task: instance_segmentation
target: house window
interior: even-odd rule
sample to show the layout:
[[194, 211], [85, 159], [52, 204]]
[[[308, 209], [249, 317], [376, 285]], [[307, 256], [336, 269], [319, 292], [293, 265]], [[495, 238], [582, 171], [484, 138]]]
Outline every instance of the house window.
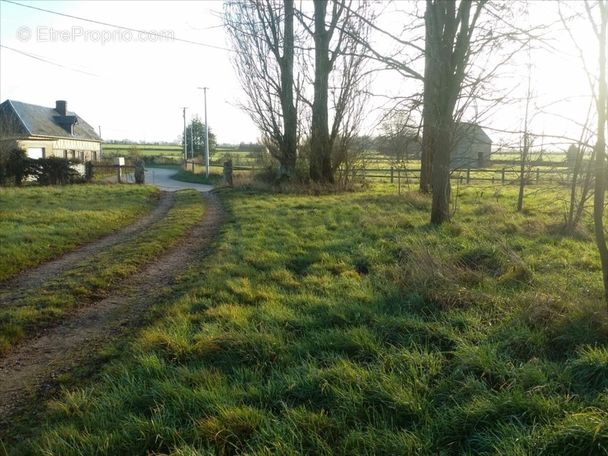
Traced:
[[35, 159], [36, 159], [44, 158], [44, 148], [27, 148], [26, 154], [28, 158]]
[[96, 151], [92, 151], [91, 154], [91, 160], [93, 161], [97, 161], [97, 153]]

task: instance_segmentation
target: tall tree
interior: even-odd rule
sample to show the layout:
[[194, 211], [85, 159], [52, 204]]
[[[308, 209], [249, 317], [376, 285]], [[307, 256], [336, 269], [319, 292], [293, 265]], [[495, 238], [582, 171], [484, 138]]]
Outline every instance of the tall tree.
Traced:
[[[205, 125], [197, 116], [190, 121], [186, 128], [186, 135], [188, 146], [188, 151], [190, 151], [190, 147], [193, 146], [194, 155], [203, 155], [205, 150]], [[209, 150], [212, 151], [216, 148], [217, 143], [215, 134], [213, 132], [210, 127], [208, 135], [209, 137]], [[189, 144], [192, 137], [193, 144]], [[182, 145], [183, 143], [183, 137], [182, 139]]]
[[[333, 12], [332, 23], [326, 28], [326, 17], [327, 1], [316, 1], [314, 5], [314, 47], [315, 51], [314, 96], [312, 111], [311, 145], [310, 164], [310, 176], [313, 181], [322, 182], [333, 182], [333, 176], [331, 172], [331, 146], [329, 132], [328, 95], [329, 85], [329, 76], [333, 62], [329, 55], [329, 43], [334, 32], [337, 21], [344, 10], [337, 1], [333, 2]], [[334, 53], [334, 59], [338, 55]]]
[[[597, 47], [596, 63], [598, 72], [596, 77], [590, 69], [586, 56], [590, 54], [587, 48], [583, 49], [577, 36], [570, 27], [560, 7], [559, 12], [563, 23], [578, 51], [579, 57], [586, 72], [595, 107], [595, 111], [597, 124], [594, 132], [596, 140], [593, 149], [593, 167], [594, 181], [593, 214], [595, 241], [599, 252], [604, 290], [604, 299], [608, 305], [608, 248], [604, 223], [605, 201], [605, 195], [608, 185], [606, 171], [606, 131], [608, 127], [608, 82], [607, 78], [608, 46], [608, 0], [585, 0], [584, 9], [591, 31], [596, 41]], [[576, 18], [581, 16], [580, 12], [572, 16]]]
[[528, 72], [527, 79], [527, 90], [525, 100], [523, 143], [520, 152], [520, 164], [519, 187], [517, 205], [517, 211], [522, 213], [524, 199], [525, 189], [527, 178], [526, 168], [528, 163], [531, 143], [531, 137], [529, 129], [530, 111], [530, 103], [532, 98], [531, 75], [532, 69], [531, 62], [530, 49], [528, 46], [528, 63], [527, 68]]
[[[455, 126], [454, 113], [461, 91], [471, 53], [471, 39], [481, 12], [487, 1], [483, 0], [476, 1], [462, 0], [457, 4], [456, 0], [427, 0], [425, 18], [426, 36], [424, 100], [423, 113], [423, 175], [429, 175], [433, 195], [431, 213], [431, 223], [439, 224], [449, 219], [450, 179], [450, 156], [453, 143]], [[423, 191], [429, 190], [420, 186]]]
[[605, 197], [607, 184], [606, 179], [606, 130], [608, 125], [607, 114], [607, 97], [608, 87], [606, 66], [607, 62], [608, 16], [608, 0], [597, 0], [598, 17], [596, 19], [589, 0], [585, 4], [588, 16], [598, 43], [598, 61], [599, 69], [597, 93], [595, 99], [596, 103], [597, 119], [596, 143], [594, 148], [595, 164], [595, 181], [593, 214], [595, 237], [601, 261], [605, 298], [608, 305], [608, 249], [604, 225]]
[[294, 175], [296, 165], [298, 138], [298, 126], [297, 109], [294, 96], [294, 49], [295, 45], [294, 24], [294, 7], [293, 0], [253, 0], [246, 2], [238, 0], [231, 0], [226, 3], [224, 18], [235, 53], [233, 60], [243, 88], [248, 98], [245, 108], [254, 122], [261, 131], [271, 154], [280, 162], [280, 175], [290, 177]]
[[[363, 71], [365, 59], [363, 48], [368, 37], [368, 23], [372, 20], [370, 10], [366, 1], [339, 0], [315, 1], [313, 7], [312, 18], [308, 17], [304, 11], [300, 10], [298, 16], [303, 26], [312, 38], [314, 46], [314, 69], [312, 102], [307, 101], [311, 108], [310, 149], [309, 173], [312, 181], [324, 183], [333, 183], [335, 173], [340, 161], [340, 157], [344, 157], [344, 147], [353, 136], [359, 124], [358, 120], [363, 106], [365, 78]], [[336, 138], [341, 138], [337, 147]]]

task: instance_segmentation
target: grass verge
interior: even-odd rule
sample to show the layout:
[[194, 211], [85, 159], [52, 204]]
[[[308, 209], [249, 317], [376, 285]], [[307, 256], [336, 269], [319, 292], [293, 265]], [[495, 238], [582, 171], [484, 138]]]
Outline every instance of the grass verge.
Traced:
[[85, 243], [128, 225], [151, 209], [158, 197], [158, 190], [150, 186], [102, 185], [73, 185], [72, 186], [48, 187], [0, 188], [0, 270], [0, 281], [6, 280], [20, 272], [73, 249]]
[[165, 217], [140, 234], [125, 243], [118, 244], [85, 260], [73, 268], [44, 283], [41, 287], [31, 290], [24, 296], [7, 306], [0, 307], [0, 354], [38, 329], [59, 319], [70, 309], [103, 298], [117, 288], [128, 286], [128, 279], [141, 268], [177, 242], [202, 216], [204, 210], [200, 194], [190, 190], [176, 192], [176, 201]]
[[156, 308], [156, 321], [141, 331], [121, 357], [107, 366], [97, 382], [66, 390], [60, 399], [49, 402], [39, 424], [26, 434], [11, 436], [13, 454], [387, 454], [525, 454], [572, 455], [605, 454], [608, 448], [608, 395], [608, 322], [595, 249], [592, 240], [561, 236], [553, 227], [562, 214], [553, 194], [538, 194], [528, 200], [525, 214], [514, 212], [515, 190], [507, 189], [489, 199], [473, 189], [463, 190], [457, 221], [435, 229], [427, 225], [429, 200], [413, 192], [399, 197], [384, 191], [321, 196], [274, 195], [246, 190], [222, 193], [231, 216], [213, 255], [204, 259], [181, 279], [182, 294]]
[[220, 183], [223, 177], [219, 174], [210, 173], [209, 177], [207, 177], [203, 174], [197, 174], [180, 168], [176, 171], [178, 172], [170, 177], [173, 179], [179, 181], [191, 183], [195, 183], [209, 185], [216, 185]]

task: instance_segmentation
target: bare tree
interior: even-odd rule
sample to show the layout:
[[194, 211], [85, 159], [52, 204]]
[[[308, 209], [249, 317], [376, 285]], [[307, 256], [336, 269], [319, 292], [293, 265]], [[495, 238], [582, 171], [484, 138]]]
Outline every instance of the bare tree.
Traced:
[[454, 112], [460, 95], [471, 53], [471, 40], [478, 20], [486, 1], [482, 0], [477, 2], [461, 1], [456, 8], [456, 1], [426, 0], [427, 9], [425, 15], [426, 35], [423, 122], [423, 147], [421, 181], [421, 190], [427, 191], [429, 173], [433, 192], [431, 215], [431, 223], [439, 224], [449, 219], [450, 183], [450, 153], [453, 146], [454, 123]]
[[[607, 99], [608, 84], [607, 77], [608, 0], [584, 0], [584, 11], [595, 39], [597, 40], [597, 57], [598, 73], [597, 80], [594, 80], [593, 72], [589, 67], [582, 48], [564, 16], [561, 9], [559, 10], [561, 19], [573, 42], [578, 51], [581, 62], [585, 69], [595, 105], [596, 123], [595, 136], [596, 140], [593, 150], [594, 194], [593, 203], [593, 215], [595, 239], [601, 262], [605, 301], [608, 305], [608, 249], [604, 224], [605, 196], [607, 186], [606, 165], [606, 130], [608, 126], [607, 111], [608, 106]], [[578, 13], [573, 17], [580, 17]]]
[[[368, 25], [370, 21], [369, 9], [366, 2], [360, 1], [355, 4], [352, 0], [333, 0], [329, 2], [322, 1], [314, 2], [312, 16], [308, 17], [304, 11], [299, 10], [298, 15], [302, 24], [313, 39], [314, 59], [313, 102], [309, 102], [304, 94], [303, 99], [308, 103], [312, 111], [310, 134], [310, 179], [322, 183], [333, 183], [336, 170], [343, 159], [346, 146], [360, 125], [360, 113], [363, 105], [366, 76], [364, 72], [365, 56], [362, 50], [363, 44], [367, 41]], [[336, 144], [336, 139], [340, 137], [340, 144]]]
[[[593, 174], [593, 170], [592, 166], [594, 161], [593, 149], [588, 146], [590, 132], [589, 125], [589, 119], [593, 104], [591, 102], [585, 123], [582, 127], [581, 135], [576, 145], [571, 144], [567, 152], [567, 163], [572, 172], [570, 184], [570, 196], [567, 206], [567, 211], [565, 223], [565, 231], [571, 233], [575, 232], [582, 218], [583, 213], [587, 203], [592, 195]], [[591, 153], [586, 162], [585, 157], [590, 148]]]
[[602, 268], [602, 272], [606, 303], [608, 304], [608, 247], [606, 243], [606, 236], [603, 222], [606, 186], [606, 129], [608, 125], [607, 116], [607, 75], [606, 71], [607, 57], [608, 22], [608, 0], [597, 0], [598, 18], [594, 17], [594, 12], [589, 1], [585, 2], [587, 14], [598, 42], [598, 56], [599, 72], [596, 98], [595, 96], [597, 115], [597, 137], [594, 150], [595, 172], [594, 206], [593, 213], [596, 243], [599, 251]]
[[528, 44], [528, 63], [527, 67], [528, 71], [527, 80], [527, 88], [525, 100], [524, 121], [524, 125], [523, 142], [520, 153], [520, 166], [519, 187], [517, 205], [517, 211], [520, 212], [523, 210], [523, 205], [526, 181], [527, 181], [527, 173], [526, 167], [528, 163], [531, 143], [531, 136], [529, 131], [530, 105], [532, 97], [531, 76], [531, 63], [530, 48]]
[[252, 0], [248, 2], [237, 0], [231, 0], [226, 4], [224, 18], [235, 53], [234, 63], [243, 88], [248, 98], [245, 108], [262, 133], [271, 155], [279, 161], [281, 176], [292, 177], [295, 171], [297, 155], [298, 129], [297, 108], [294, 95], [294, 49], [295, 45], [293, 0]]

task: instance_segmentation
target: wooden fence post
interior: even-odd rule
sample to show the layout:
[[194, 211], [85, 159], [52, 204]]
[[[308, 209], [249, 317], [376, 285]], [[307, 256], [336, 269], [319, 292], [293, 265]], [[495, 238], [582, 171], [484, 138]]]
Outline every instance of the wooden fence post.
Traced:
[[501, 174], [501, 184], [504, 185], [505, 183], [505, 169], [503, 166]]
[[390, 183], [394, 183], [394, 169], [391, 165], [390, 172]]
[[401, 172], [400, 168], [397, 169], [398, 175], [398, 195], [402, 194], [401, 193]]
[[539, 173], [539, 168], [537, 168], [536, 173], [536, 184], [540, 183], [539, 182], [539, 177], [540, 171]]
[[469, 184], [470, 182], [470, 168], [467, 168], [466, 175], [466, 183]]
[[233, 184], [233, 166], [232, 159], [229, 159], [223, 163], [223, 170], [224, 180], [225, 184], [232, 188]]

